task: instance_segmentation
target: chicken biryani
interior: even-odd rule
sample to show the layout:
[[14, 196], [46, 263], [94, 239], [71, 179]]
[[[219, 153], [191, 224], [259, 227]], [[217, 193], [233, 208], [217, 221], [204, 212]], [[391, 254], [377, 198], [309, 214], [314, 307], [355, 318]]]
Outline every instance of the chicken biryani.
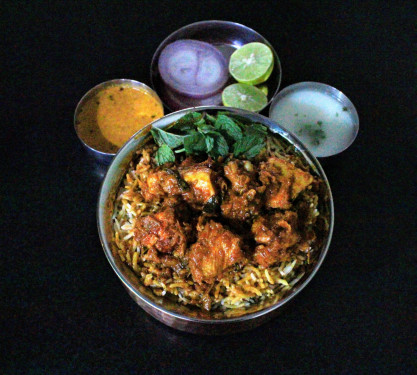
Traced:
[[152, 134], [130, 163], [115, 200], [113, 217], [113, 246], [122, 261], [132, 269], [143, 285], [151, 289], [155, 295], [173, 299], [179, 303], [208, 311], [231, 311], [249, 307], [269, 299], [281, 300], [296, 285], [316, 262], [329, 228], [327, 206], [328, 197], [325, 183], [291, 144], [279, 135], [271, 132], [261, 124], [253, 123], [219, 112], [214, 116], [204, 113], [190, 113], [163, 130], [155, 128], [151, 130]]

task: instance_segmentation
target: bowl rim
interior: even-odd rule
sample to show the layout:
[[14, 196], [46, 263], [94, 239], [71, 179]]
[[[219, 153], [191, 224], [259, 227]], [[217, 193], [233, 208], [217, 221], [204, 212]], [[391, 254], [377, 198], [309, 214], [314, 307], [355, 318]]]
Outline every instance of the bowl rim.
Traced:
[[[352, 119], [354, 130], [354, 132], [349, 142], [346, 146], [338, 151], [338, 152], [322, 156], [314, 156], [321, 158], [328, 158], [339, 154], [348, 149], [356, 139], [358, 135], [360, 126], [359, 115], [352, 101], [340, 90], [328, 84], [314, 81], [301, 81], [287, 86], [277, 93], [274, 96], [270, 104], [268, 115], [272, 121], [271, 115], [276, 104], [286, 96], [299, 90], [307, 89], [311, 89], [320, 93], [330, 96], [335, 99], [340, 103], [348, 106]], [[289, 132], [294, 135], [291, 131], [284, 128]]]
[[[280, 58], [274, 46], [261, 34], [252, 28], [237, 22], [222, 20], [203, 20], [182, 26], [172, 32], [160, 42], [152, 57], [150, 67], [150, 80], [152, 88], [156, 91], [153, 72], [158, 63], [157, 58], [159, 58], [162, 49], [166, 46], [166, 42], [176, 34], [181, 32], [189, 28], [204, 25], [213, 25], [211, 24], [227, 25], [245, 29], [264, 40], [268, 46], [272, 51], [275, 60], [275, 65], [278, 69], [278, 73], [277, 86], [264, 108], [261, 110], [264, 110], [271, 105], [274, 99], [279, 92], [282, 81], [282, 77], [283, 73]], [[161, 99], [162, 103], [169, 111], [173, 113], [172, 109]], [[199, 106], [191, 108], [199, 108], [204, 106]], [[224, 105], [220, 107], [227, 108]], [[209, 107], [208, 105], [203, 107]]]
[[[102, 182], [98, 197], [98, 202], [96, 214], [99, 236], [102, 247], [106, 257], [114, 271], [127, 290], [149, 307], [173, 318], [188, 322], [203, 324], [214, 324], [218, 325], [256, 319], [260, 317], [268, 314], [286, 304], [301, 292], [311, 281], [321, 266], [327, 254], [331, 242], [334, 225], [334, 204], [331, 189], [327, 178], [317, 158], [293, 135], [287, 131], [278, 124], [267, 117], [259, 114], [239, 109], [219, 106], [199, 106], [180, 110], [169, 114], [153, 122], [138, 132], [127, 141], [118, 152], [110, 165]], [[207, 110], [228, 111], [234, 114], [252, 117], [261, 117], [262, 124], [269, 123], [268, 127], [272, 132], [277, 133], [283, 136], [288, 140], [300, 151], [310, 164], [314, 166], [326, 185], [329, 196], [329, 231], [326, 242], [323, 246], [319, 257], [311, 272], [303, 282], [296, 287], [285, 297], [267, 308], [237, 317], [215, 319], [205, 318], [199, 318], [183, 315], [165, 308], [157, 304], [140, 293], [117, 266], [110, 245], [106, 240], [105, 225], [105, 213], [106, 201], [109, 197], [104, 197], [104, 189], [106, 184], [111, 183], [111, 167], [119, 162], [123, 163], [125, 161], [122, 156], [125, 151], [129, 149], [130, 144], [136, 140], [141, 141], [146, 138], [149, 129], [158, 122], [180, 115], [195, 111], [199, 112]], [[116, 182], [120, 185], [120, 180]]]
[[115, 156], [117, 152], [113, 153], [101, 151], [91, 146], [84, 141], [81, 137], [78, 131], [77, 124], [77, 119], [80, 110], [86, 101], [106, 87], [127, 85], [128, 86], [140, 88], [146, 91], [152, 95], [160, 104], [164, 113], [164, 104], [155, 90], [144, 83], [136, 80], [125, 78], [117, 78], [115, 79], [108, 80], [97, 84], [88, 90], [81, 98], [77, 104], [75, 108], [73, 119], [73, 124], [75, 132], [78, 138], [85, 148], [90, 151], [94, 154], [98, 156], [111, 157]]

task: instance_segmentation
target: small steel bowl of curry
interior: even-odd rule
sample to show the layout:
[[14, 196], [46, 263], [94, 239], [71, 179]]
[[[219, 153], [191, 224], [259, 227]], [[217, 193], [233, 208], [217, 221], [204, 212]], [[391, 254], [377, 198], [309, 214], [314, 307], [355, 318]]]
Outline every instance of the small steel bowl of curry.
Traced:
[[156, 92], [146, 85], [138, 81], [127, 79], [113, 79], [99, 84], [88, 91], [82, 98], [76, 108], [74, 116], [74, 126], [77, 135], [89, 154], [102, 164], [109, 164], [120, 148], [138, 131], [152, 122], [164, 116], [163, 104]]

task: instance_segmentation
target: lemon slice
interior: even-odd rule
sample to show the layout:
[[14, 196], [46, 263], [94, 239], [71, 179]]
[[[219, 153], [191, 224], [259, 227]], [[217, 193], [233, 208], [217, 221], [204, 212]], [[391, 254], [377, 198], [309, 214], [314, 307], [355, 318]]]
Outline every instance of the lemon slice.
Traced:
[[267, 104], [268, 100], [266, 95], [259, 89], [253, 86], [246, 84], [241, 83], [238, 83], [227, 86], [223, 91], [222, 94], [222, 99], [224, 106], [238, 108], [254, 112], [258, 112], [262, 110]]
[[265, 82], [271, 74], [274, 66], [274, 58], [271, 49], [265, 44], [257, 42], [253, 42], [245, 45], [236, 50], [230, 57], [229, 66], [229, 72], [237, 82], [255, 85]]
[[264, 85], [260, 85], [256, 87], [261, 90], [267, 97], [268, 95], [268, 86], [266, 84], [262, 84]]

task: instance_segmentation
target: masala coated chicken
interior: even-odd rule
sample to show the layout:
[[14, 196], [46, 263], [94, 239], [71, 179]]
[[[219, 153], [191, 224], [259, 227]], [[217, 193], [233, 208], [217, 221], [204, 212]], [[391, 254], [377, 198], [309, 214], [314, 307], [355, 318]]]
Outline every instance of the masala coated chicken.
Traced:
[[213, 162], [210, 158], [201, 163], [194, 163], [192, 158], [186, 158], [179, 169], [180, 176], [188, 185], [190, 189], [183, 194], [184, 199], [195, 208], [202, 208], [217, 192], [217, 188], [214, 181], [216, 176], [216, 174], [212, 168]]
[[162, 253], [172, 253], [177, 256], [183, 256], [185, 252], [187, 242], [187, 238], [181, 225], [177, 219], [173, 208], [168, 207], [159, 212], [139, 218], [136, 222], [135, 234], [135, 238], [141, 245], [146, 247], [149, 249], [155, 249]]
[[193, 279], [197, 284], [202, 284], [202, 282], [211, 283], [220, 278], [225, 270], [244, 259], [244, 255], [241, 249], [241, 237], [226, 229], [219, 223], [209, 220], [204, 226], [200, 227], [197, 242], [192, 245], [188, 257], [189, 265]]
[[229, 180], [231, 187], [227, 192], [221, 206], [222, 215], [227, 218], [234, 221], [245, 221], [258, 214], [261, 208], [261, 197], [258, 193], [259, 189], [253, 165], [250, 161], [245, 161], [236, 160], [232, 161], [229, 161], [224, 168], [225, 177]]
[[[294, 200], [313, 183], [314, 179], [311, 174], [297, 167], [290, 162], [276, 156], [272, 156], [256, 164], [246, 160], [231, 159], [223, 167], [220, 160], [215, 161], [211, 158], [199, 163], [192, 157], [188, 157], [178, 166], [172, 164], [165, 168], [157, 167], [153, 169], [149, 166], [140, 182], [141, 194], [146, 202], [157, 201], [161, 206], [160, 212], [136, 219], [135, 238], [142, 246], [148, 247], [149, 259], [157, 263], [173, 263], [172, 270], [179, 269], [175, 263], [182, 257], [187, 262], [194, 282], [198, 284], [210, 284], [217, 280], [234, 265], [253, 259], [256, 263], [265, 268], [280, 262], [290, 260], [295, 252], [307, 250], [314, 238], [305, 227], [311, 221], [307, 214], [310, 208], [299, 202], [293, 205]], [[256, 241], [256, 246], [252, 253], [243, 254], [243, 239]]]
[[181, 195], [183, 191], [180, 185], [178, 180], [178, 176], [174, 170], [168, 169], [157, 169], [149, 173], [145, 181], [140, 181], [141, 192], [144, 200], [148, 202], [165, 197]]
[[230, 181], [231, 185], [231, 189], [238, 194], [242, 194], [252, 188], [256, 187], [256, 173], [254, 170], [253, 164], [249, 161], [234, 160], [230, 161], [225, 165], [224, 170], [225, 177]]
[[290, 209], [292, 201], [305, 189], [313, 182], [313, 176], [309, 173], [302, 170], [296, 167], [291, 163], [283, 159], [274, 156], [269, 158], [266, 162], [260, 162], [259, 180], [266, 186], [265, 199], [266, 206], [269, 208]]
[[300, 236], [297, 230], [297, 212], [287, 211], [284, 213], [277, 213], [267, 216], [260, 216], [253, 222], [252, 231], [255, 241], [260, 244], [255, 248], [254, 259], [260, 266], [266, 268], [278, 262], [287, 261], [291, 259], [291, 252], [290, 248], [296, 244], [300, 240]]

